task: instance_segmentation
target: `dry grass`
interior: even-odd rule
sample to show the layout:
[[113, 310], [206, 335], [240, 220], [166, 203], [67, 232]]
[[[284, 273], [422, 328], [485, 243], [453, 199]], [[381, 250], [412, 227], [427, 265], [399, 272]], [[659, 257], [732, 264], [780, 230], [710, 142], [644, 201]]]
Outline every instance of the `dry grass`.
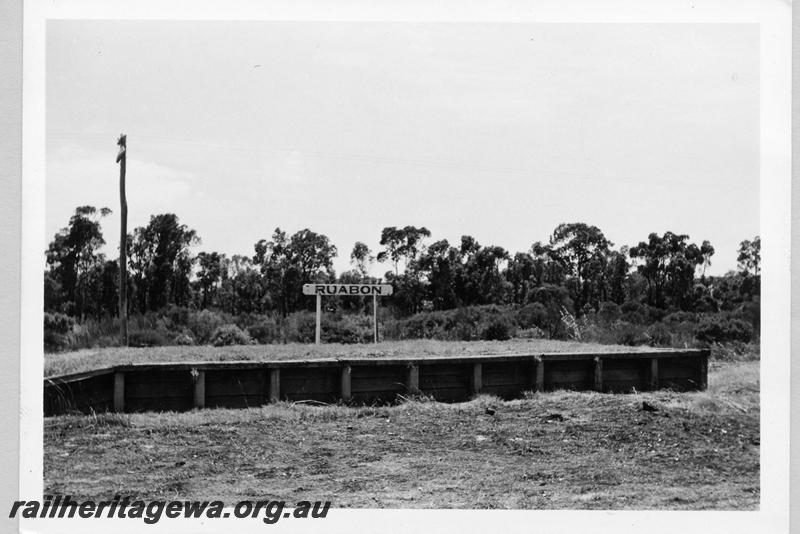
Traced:
[[[243, 499], [332, 500], [334, 507], [594, 509], [757, 509], [759, 501], [759, 447], [758, 362], [715, 363], [710, 371], [708, 391], [680, 394], [667, 391], [622, 395], [554, 391], [508, 402], [485, 396], [457, 405], [416, 400], [392, 407], [323, 407], [284, 403], [245, 410], [207, 410], [184, 413], [72, 416], [45, 419], [45, 487], [47, 493], [67, 493], [74, 497], [106, 499], [116, 494], [146, 498], [222, 499], [228, 503]], [[643, 401], [655, 406], [657, 411], [643, 411]]]
[[647, 347], [632, 347], [540, 339], [514, 339], [506, 341], [484, 341], [462, 342], [427, 340], [392, 341], [375, 344], [346, 345], [342, 344], [326, 344], [318, 346], [298, 343], [284, 344], [217, 347], [209, 346], [172, 346], [145, 348], [107, 348], [87, 349], [73, 352], [45, 354], [45, 376], [50, 376], [85, 371], [118, 364], [146, 362], [207, 361], [223, 361], [242, 360], [265, 361], [296, 359], [330, 358], [389, 357], [459, 356], [466, 355], [556, 352], [599, 352], [648, 350]]

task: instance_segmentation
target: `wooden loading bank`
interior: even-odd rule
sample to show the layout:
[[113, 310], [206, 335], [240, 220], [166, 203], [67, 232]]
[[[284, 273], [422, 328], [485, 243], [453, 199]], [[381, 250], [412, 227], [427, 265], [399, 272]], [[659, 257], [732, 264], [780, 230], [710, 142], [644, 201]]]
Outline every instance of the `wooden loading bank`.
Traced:
[[279, 401], [362, 404], [389, 403], [410, 395], [421, 394], [443, 402], [464, 401], [479, 393], [493, 394], [504, 399], [521, 398], [526, 391], [581, 390], [614, 393], [668, 389], [679, 391], [702, 390], [707, 386], [708, 350], [651, 349], [643, 352], [595, 353], [555, 353], [528, 355], [489, 355], [459, 357], [320, 359], [309, 360], [152, 363], [120, 365], [83, 373], [49, 377], [44, 380], [44, 416], [51, 416], [76, 412], [84, 413], [101, 412], [185, 411], [197, 408], [248, 408]]

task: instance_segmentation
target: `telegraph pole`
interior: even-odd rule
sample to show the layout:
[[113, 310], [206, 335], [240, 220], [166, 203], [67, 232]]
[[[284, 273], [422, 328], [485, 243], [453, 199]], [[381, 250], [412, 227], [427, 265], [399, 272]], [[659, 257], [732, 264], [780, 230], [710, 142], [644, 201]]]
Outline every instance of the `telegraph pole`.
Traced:
[[126, 134], [120, 134], [117, 141], [120, 148], [116, 160], [120, 165], [120, 180], [119, 184], [120, 196], [120, 213], [121, 217], [120, 236], [120, 244], [119, 267], [120, 272], [119, 281], [119, 316], [121, 328], [121, 341], [123, 346], [128, 346], [128, 333], [127, 288], [127, 206], [125, 186], [126, 162]]

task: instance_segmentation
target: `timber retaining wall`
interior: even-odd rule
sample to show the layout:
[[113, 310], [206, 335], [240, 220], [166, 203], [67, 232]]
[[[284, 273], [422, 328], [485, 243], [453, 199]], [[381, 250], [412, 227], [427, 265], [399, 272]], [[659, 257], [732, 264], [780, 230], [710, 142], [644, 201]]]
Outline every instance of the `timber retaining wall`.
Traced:
[[44, 416], [50, 416], [76, 412], [84, 413], [101, 412], [187, 411], [196, 408], [247, 408], [278, 401], [363, 404], [392, 403], [402, 396], [421, 394], [443, 402], [464, 401], [479, 393], [493, 394], [504, 399], [520, 398], [526, 391], [591, 390], [611, 393], [663, 389], [682, 391], [706, 389], [709, 350], [652, 350], [644, 352], [596, 353], [555, 353], [528, 355], [402, 358], [316, 359], [312, 360], [148, 363], [118, 365], [93, 371], [45, 378], [44, 383]]

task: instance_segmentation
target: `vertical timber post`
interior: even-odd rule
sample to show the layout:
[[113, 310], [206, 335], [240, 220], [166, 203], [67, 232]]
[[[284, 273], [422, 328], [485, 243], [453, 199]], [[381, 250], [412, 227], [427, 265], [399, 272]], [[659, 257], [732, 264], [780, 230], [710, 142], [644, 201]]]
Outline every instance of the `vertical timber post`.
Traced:
[[269, 376], [268, 397], [270, 403], [279, 402], [280, 398], [280, 368], [270, 368], [269, 371]]
[[543, 359], [539, 356], [534, 357], [534, 370], [533, 383], [535, 392], [544, 392], [544, 364]]
[[123, 413], [125, 408], [124, 404], [125, 394], [125, 377], [124, 373], [120, 371], [116, 371], [114, 374], [113, 399], [113, 406], [114, 412]]
[[657, 390], [659, 387], [659, 363], [657, 358], [650, 358], [650, 376], [649, 385], [651, 390]]
[[378, 342], [377, 316], [377, 295], [373, 293], [373, 321], [374, 343], [377, 344]]
[[482, 388], [482, 363], [473, 363], [473, 369], [471, 385], [471, 391], [473, 395], [479, 394]]
[[341, 368], [340, 385], [340, 395], [343, 402], [349, 402], [351, 399], [351, 365], [346, 365]]
[[321, 336], [320, 329], [321, 331], [321, 295], [317, 293], [316, 298], [316, 325], [315, 342], [318, 346], [320, 344]]
[[407, 374], [407, 388], [410, 394], [417, 394], [420, 392], [419, 387], [419, 367], [415, 363], [411, 363], [408, 367]]
[[707, 390], [708, 365], [708, 361], [709, 357], [708, 351], [704, 351], [704, 353], [700, 356], [699, 369], [698, 385], [700, 390]]
[[125, 178], [126, 176], [126, 134], [120, 134], [117, 141], [120, 148], [116, 160], [120, 166], [120, 178], [119, 183], [121, 224], [120, 229], [119, 276], [119, 313], [121, 342], [123, 346], [128, 346], [127, 301], [127, 208]]
[[202, 370], [198, 370], [194, 380], [193, 395], [193, 404], [195, 408], [201, 409], [205, 407], [205, 372]]
[[600, 392], [603, 390], [602, 359], [598, 356], [594, 356], [594, 390]]

